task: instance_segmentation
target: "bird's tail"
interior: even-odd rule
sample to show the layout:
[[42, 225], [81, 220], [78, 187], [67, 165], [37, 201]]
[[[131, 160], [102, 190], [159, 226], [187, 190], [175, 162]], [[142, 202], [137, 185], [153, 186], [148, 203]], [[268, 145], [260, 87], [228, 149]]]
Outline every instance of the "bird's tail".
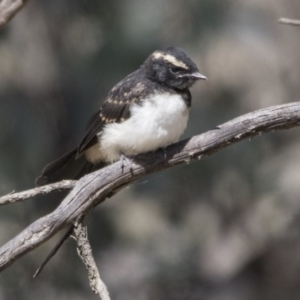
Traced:
[[36, 180], [36, 186], [40, 186], [51, 183], [60, 181], [64, 179], [78, 179], [87, 174], [93, 171], [104, 167], [104, 163], [100, 163], [95, 165], [87, 161], [84, 155], [83, 155], [76, 159], [77, 147], [61, 157], [47, 165], [43, 170], [41, 175]]
[[[91, 172], [101, 168], [105, 166], [105, 162], [101, 162], [95, 165], [87, 161], [84, 155], [83, 155], [76, 159], [77, 152], [77, 148], [76, 148], [61, 157], [47, 165], [43, 170], [41, 176], [36, 179], [36, 186], [40, 186], [51, 183], [60, 181], [64, 179], [78, 179], [87, 174]], [[67, 240], [73, 231], [73, 227], [72, 225], [63, 237], [56, 245], [50, 253], [43, 262], [41, 266], [37, 271], [34, 276], [35, 277], [39, 274], [47, 263], [55, 254], [66, 240]]]

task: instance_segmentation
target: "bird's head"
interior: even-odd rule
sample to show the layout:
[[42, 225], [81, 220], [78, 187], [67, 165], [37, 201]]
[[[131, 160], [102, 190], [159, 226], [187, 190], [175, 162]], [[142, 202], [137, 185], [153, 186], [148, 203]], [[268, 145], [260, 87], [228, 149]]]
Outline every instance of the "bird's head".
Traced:
[[177, 47], [169, 47], [163, 50], [156, 51], [149, 56], [143, 65], [146, 69], [147, 76], [152, 80], [160, 83], [170, 87], [182, 90], [191, 87], [196, 81], [201, 79], [204, 80], [208, 79], [204, 75], [200, 74], [198, 69], [196, 65], [186, 53], [185, 51]]

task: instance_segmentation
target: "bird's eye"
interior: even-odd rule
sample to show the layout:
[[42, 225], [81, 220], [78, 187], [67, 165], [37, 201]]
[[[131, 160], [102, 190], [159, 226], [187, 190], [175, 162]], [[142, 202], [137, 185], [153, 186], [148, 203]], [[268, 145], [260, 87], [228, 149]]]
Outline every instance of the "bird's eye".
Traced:
[[177, 67], [173, 67], [170, 69], [171, 73], [176, 74], [178, 74], [180, 70], [181, 69]]

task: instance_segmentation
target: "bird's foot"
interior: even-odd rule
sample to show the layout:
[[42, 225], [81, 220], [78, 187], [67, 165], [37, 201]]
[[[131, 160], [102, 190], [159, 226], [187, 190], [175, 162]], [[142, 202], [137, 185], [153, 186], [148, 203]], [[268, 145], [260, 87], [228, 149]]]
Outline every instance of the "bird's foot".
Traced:
[[122, 165], [121, 163], [122, 174], [124, 171], [125, 165], [126, 163], [129, 167], [131, 174], [133, 174], [133, 168], [132, 163], [129, 157], [128, 157], [123, 153], [121, 152], [121, 161]]
[[[165, 160], [167, 164], [168, 162], [168, 154], [166, 148], [162, 147], [158, 149], [159, 150], [161, 150], [162, 151], [164, 156], [164, 160]], [[154, 150], [153, 152], [152, 150], [152, 158], [155, 162], [156, 154], [155, 156], [156, 151], [158, 150]]]
[[167, 162], [167, 154], [168, 156], [166, 149], [167, 148], [161, 148], [163, 152], [164, 156], [164, 158]]

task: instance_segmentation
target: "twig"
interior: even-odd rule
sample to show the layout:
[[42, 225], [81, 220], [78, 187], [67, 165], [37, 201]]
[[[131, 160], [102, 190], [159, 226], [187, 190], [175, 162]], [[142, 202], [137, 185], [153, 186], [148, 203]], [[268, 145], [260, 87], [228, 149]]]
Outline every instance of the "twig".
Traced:
[[296, 19], [282, 18], [281, 18], [277, 21], [280, 23], [289, 25], [300, 26], [300, 20]]
[[74, 225], [74, 233], [77, 243], [77, 251], [79, 256], [83, 262], [87, 270], [91, 289], [96, 294], [98, 294], [101, 300], [110, 300], [109, 293], [105, 284], [101, 279], [92, 253], [92, 249], [88, 239], [87, 228], [81, 221]]
[[0, 3], [0, 31], [19, 11], [27, 4], [28, 0], [2, 0]]
[[10, 193], [4, 196], [0, 197], [0, 205], [6, 205], [11, 203], [20, 202], [34, 197], [38, 195], [44, 195], [50, 193], [54, 191], [63, 190], [69, 190], [73, 189], [76, 184], [77, 180], [63, 180], [63, 181], [56, 183], [51, 184], [21, 192], [17, 193]]
[[246, 114], [221, 125], [212, 130], [187, 140], [182, 141], [167, 147], [166, 152], [159, 150], [153, 153], [140, 155], [135, 158], [130, 170], [129, 166], [125, 166], [123, 173], [120, 172], [121, 166], [121, 161], [117, 162], [103, 169], [97, 171], [85, 176], [78, 181], [74, 188], [56, 209], [51, 213], [31, 224], [19, 234], [0, 248], [0, 270], [3, 270], [16, 260], [46, 241], [59, 231], [69, 225], [72, 225], [78, 218], [86, 215], [90, 210], [110, 196], [117, 190], [147, 175], [179, 165], [201, 159], [202, 157], [211, 155], [225, 147], [244, 139], [253, 137], [266, 132], [281, 130], [299, 126], [300, 122], [300, 102], [286, 104], [270, 107]]

